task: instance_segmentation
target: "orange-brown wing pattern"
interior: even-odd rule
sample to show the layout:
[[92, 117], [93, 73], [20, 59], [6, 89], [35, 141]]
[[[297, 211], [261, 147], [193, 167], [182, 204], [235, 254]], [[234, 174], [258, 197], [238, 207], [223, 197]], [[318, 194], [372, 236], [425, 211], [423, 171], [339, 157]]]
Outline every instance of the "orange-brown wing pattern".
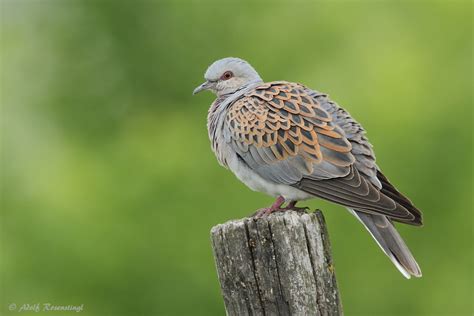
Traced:
[[377, 169], [373, 152], [361, 126], [347, 113], [331, 102], [326, 97], [299, 84], [286, 82], [271, 82], [260, 86], [249, 92], [232, 104], [226, 114], [227, 132], [231, 134], [226, 138], [237, 154], [251, 169], [263, 178], [279, 184], [286, 184], [312, 195], [361, 211], [389, 216], [391, 219], [415, 225], [421, 224], [421, 213], [410, 203], [401, 198], [386, 184], [377, 179]]
[[269, 163], [281, 161], [295, 156], [302, 157], [309, 175], [313, 172], [314, 165], [324, 162], [340, 167], [350, 166], [355, 160], [351, 152], [351, 143], [347, 140], [339, 127], [332, 123], [332, 118], [313, 97], [309, 96], [308, 89], [299, 84], [286, 82], [270, 82], [256, 88], [234, 103], [229, 110], [226, 118], [226, 122], [230, 129], [232, 137], [239, 149], [244, 152], [249, 151], [249, 145], [253, 151], [258, 148], [258, 153], [265, 162]]

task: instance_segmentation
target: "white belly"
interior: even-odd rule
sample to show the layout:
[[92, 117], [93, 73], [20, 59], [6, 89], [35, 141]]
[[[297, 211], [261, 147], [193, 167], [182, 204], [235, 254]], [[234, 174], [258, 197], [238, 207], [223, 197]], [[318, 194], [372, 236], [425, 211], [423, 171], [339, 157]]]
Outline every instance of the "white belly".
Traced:
[[299, 201], [314, 198], [314, 196], [288, 185], [274, 183], [274, 182], [266, 180], [253, 171], [238, 159], [234, 154], [227, 162], [230, 170], [235, 174], [237, 178], [251, 189], [260, 192], [276, 197], [282, 195], [286, 201]]

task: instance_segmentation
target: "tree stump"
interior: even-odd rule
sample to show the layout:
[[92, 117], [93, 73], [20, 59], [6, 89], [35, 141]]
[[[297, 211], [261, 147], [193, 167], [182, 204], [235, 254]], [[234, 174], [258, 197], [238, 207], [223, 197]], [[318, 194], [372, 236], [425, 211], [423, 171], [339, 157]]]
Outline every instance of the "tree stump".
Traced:
[[332, 260], [329, 240], [324, 218], [320, 211], [309, 213], [288, 211], [275, 213], [259, 219], [249, 218], [231, 221], [212, 227], [211, 234], [213, 251], [227, 315], [342, 315], [342, 309]]

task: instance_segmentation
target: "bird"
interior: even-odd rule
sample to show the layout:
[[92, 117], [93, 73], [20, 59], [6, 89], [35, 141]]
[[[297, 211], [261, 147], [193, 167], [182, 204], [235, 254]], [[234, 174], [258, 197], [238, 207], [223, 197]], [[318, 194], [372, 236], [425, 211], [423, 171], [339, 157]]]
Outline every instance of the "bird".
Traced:
[[307, 208], [295, 206], [297, 202], [317, 198], [323, 199], [345, 207], [362, 223], [394, 265], [406, 278], [422, 276], [420, 267], [395, 227], [394, 222], [418, 226], [423, 226], [422, 214], [411, 201], [396, 189], [384, 175], [376, 164], [373, 146], [368, 140], [365, 129], [347, 111], [331, 100], [327, 94], [311, 89], [300, 83], [281, 81], [264, 82], [256, 70], [244, 59], [228, 57], [213, 62], [207, 69], [204, 75], [205, 82], [194, 89], [193, 95], [205, 90], [211, 91], [217, 96], [208, 111], [207, 124], [211, 147], [220, 165], [232, 171], [238, 179], [251, 189], [275, 197], [275, 201], [271, 206], [259, 209], [254, 216], [258, 218], [278, 211], [303, 210]]

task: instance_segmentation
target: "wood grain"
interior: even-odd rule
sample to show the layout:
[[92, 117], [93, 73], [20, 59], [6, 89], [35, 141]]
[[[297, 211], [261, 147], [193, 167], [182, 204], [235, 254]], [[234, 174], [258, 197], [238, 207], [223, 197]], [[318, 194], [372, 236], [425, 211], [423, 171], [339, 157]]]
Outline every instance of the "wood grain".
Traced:
[[335, 272], [331, 257], [329, 240], [324, 218], [321, 212], [307, 213], [289, 211], [276, 213], [260, 219], [248, 218], [231, 221], [213, 227], [211, 231], [212, 246], [227, 315], [342, 315], [342, 307], [336, 281]]

